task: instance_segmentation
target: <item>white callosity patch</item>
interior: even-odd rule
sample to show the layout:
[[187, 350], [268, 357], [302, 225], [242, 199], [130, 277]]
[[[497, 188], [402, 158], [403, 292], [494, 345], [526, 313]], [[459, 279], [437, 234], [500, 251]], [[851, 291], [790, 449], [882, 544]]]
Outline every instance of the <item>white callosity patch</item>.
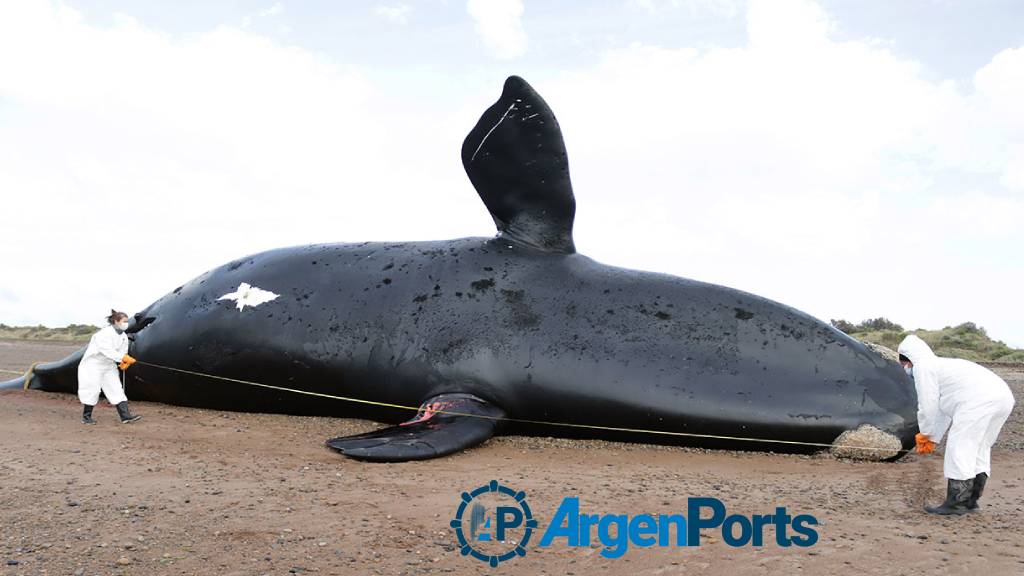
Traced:
[[882, 345], [866, 341], [861, 341], [868, 349], [889, 361], [898, 362], [898, 353], [889, 348]]
[[246, 306], [254, 307], [269, 301], [276, 299], [279, 295], [272, 292], [255, 287], [243, 282], [239, 285], [238, 289], [234, 292], [226, 294], [218, 298], [218, 300], [233, 300], [240, 311]]
[[877, 461], [892, 458], [898, 455], [902, 447], [900, 440], [894, 435], [867, 424], [864, 424], [853, 430], [848, 430], [842, 433], [832, 444], [831, 452], [834, 457]]

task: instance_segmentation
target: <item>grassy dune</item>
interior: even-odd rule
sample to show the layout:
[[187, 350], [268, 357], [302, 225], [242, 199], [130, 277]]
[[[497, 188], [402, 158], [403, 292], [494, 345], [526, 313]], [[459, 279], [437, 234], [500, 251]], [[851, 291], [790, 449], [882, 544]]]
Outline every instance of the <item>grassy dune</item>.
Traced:
[[50, 328], [42, 325], [32, 326], [11, 326], [4, 324], [0, 324], [0, 338], [32, 340], [88, 341], [91, 335], [101, 328], [97, 326], [78, 324], [72, 324], [64, 327]]
[[992, 340], [983, 328], [969, 322], [956, 326], [933, 330], [922, 329], [908, 330], [883, 318], [864, 321], [857, 325], [841, 320], [833, 320], [832, 324], [848, 334], [860, 340], [874, 343], [896, 350], [900, 342], [908, 334], [916, 334], [928, 344], [938, 356], [961, 358], [976, 361], [1014, 362], [1019, 363], [1024, 362], [1024, 350], [1011, 348], [1001, 341]]

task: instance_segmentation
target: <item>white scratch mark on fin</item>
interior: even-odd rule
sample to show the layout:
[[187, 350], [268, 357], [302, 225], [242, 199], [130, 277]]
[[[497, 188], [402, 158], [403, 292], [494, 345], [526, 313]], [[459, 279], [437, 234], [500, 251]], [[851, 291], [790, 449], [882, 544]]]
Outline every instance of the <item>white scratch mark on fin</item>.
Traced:
[[524, 120], [527, 120], [540, 115], [540, 113], [535, 113], [531, 115], [524, 118]]
[[[513, 102], [506, 111], [503, 115], [498, 121], [485, 135], [471, 157], [471, 162], [473, 161], [483, 145], [488, 138], [495, 129], [502, 123], [515, 107], [517, 103]], [[518, 102], [519, 100], [515, 101]]]
[[239, 286], [235, 292], [226, 294], [218, 298], [217, 301], [226, 299], [235, 301], [238, 310], [242, 310], [246, 306], [254, 307], [266, 302], [276, 299], [279, 295], [272, 292], [255, 287], [243, 282]]

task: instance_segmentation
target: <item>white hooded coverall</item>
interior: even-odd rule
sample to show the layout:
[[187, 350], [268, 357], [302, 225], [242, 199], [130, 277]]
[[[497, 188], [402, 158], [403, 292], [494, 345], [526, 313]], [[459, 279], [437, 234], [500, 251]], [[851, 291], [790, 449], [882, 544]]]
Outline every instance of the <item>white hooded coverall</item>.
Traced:
[[83, 404], [94, 406], [98, 403], [100, 390], [113, 406], [127, 400], [120, 381], [118, 365], [127, 353], [129, 345], [128, 337], [125, 333], [118, 334], [113, 326], [108, 325], [93, 335], [78, 367], [78, 397]]
[[937, 357], [925, 342], [915, 335], [908, 335], [899, 345], [898, 351], [912, 362], [913, 377], [918, 397], [918, 422], [920, 431], [938, 444], [949, 427], [944, 460], [944, 476], [949, 479], [967, 480], [983, 472], [990, 475], [991, 448], [1016, 402], [1007, 384], [993, 372], [969, 360]]

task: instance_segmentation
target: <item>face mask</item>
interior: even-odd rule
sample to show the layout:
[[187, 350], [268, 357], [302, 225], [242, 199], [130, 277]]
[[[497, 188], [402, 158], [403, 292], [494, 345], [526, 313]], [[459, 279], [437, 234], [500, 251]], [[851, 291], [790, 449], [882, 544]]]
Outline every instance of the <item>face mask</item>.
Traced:
[[118, 323], [114, 325], [115, 329], [118, 333], [122, 333], [123, 332], [127, 329], [128, 325], [127, 323]]
[[909, 377], [913, 378], [913, 371], [912, 367], [903, 366], [906, 373]]

